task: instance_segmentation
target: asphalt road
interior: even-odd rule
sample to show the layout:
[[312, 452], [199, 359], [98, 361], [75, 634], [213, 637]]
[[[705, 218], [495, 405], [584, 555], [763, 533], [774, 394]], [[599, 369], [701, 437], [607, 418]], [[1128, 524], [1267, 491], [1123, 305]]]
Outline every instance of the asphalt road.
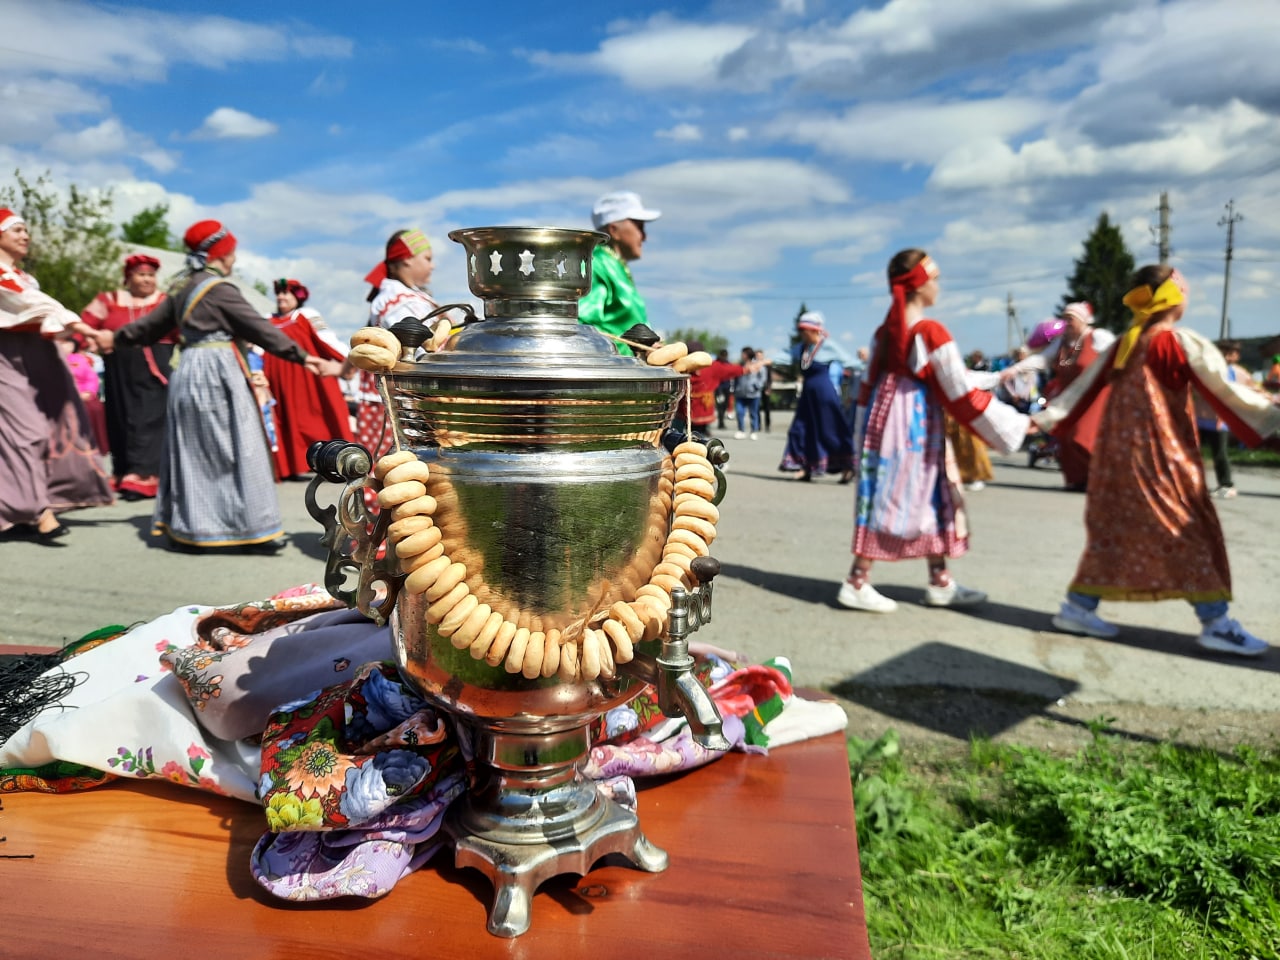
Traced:
[[[758, 660], [782, 653], [793, 661], [797, 683], [828, 688], [917, 688], [999, 691], [1045, 701], [1063, 697], [1082, 704], [1143, 704], [1187, 710], [1280, 711], [1280, 649], [1253, 662], [1203, 655], [1191, 643], [1198, 625], [1186, 603], [1104, 604], [1101, 613], [1125, 627], [1118, 641], [1101, 641], [1057, 634], [1048, 622], [1074, 569], [1083, 541], [1083, 496], [1061, 492], [1058, 474], [1047, 468], [1028, 469], [1023, 458], [1003, 458], [988, 489], [968, 495], [973, 533], [971, 553], [952, 566], [960, 582], [987, 590], [991, 601], [966, 613], [920, 606], [926, 574], [923, 561], [879, 565], [872, 580], [901, 607], [887, 617], [843, 610], [834, 603], [835, 592], [849, 565], [852, 489], [827, 478], [803, 485], [778, 470], [789, 415], [781, 414], [759, 441], [725, 439], [732, 453], [729, 490], [714, 551], [725, 567], [715, 589], [714, 620], [698, 637]], [[0, 593], [4, 598], [0, 642], [60, 644], [104, 625], [146, 620], [186, 604], [227, 604], [262, 598], [286, 587], [323, 578], [320, 530], [304, 509], [304, 483], [286, 483], [278, 488], [291, 545], [279, 556], [192, 556], [149, 547], [150, 503], [125, 503], [63, 515], [73, 534], [56, 547], [0, 542]], [[1240, 498], [1219, 503], [1239, 599], [1232, 611], [1251, 631], [1280, 645], [1280, 554], [1274, 542], [1280, 470], [1239, 472]]]

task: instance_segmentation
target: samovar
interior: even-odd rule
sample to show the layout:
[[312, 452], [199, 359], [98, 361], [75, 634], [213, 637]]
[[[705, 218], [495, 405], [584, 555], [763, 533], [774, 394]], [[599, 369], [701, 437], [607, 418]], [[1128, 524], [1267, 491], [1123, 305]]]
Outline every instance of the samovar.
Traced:
[[[430, 468], [427, 491], [437, 504], [435, 519], [450, 557], [460, 557], [492, 606], [543, 631], [572, 631], [610, 600], [623, 599], [648, 577], [641, 545], [653, 532], [660, 473], [670, 459], [661, 442], [684, 391], [685, 375], [619, 353], [612, 340], [578, 321], [578, 299], [591, 288], [591, 252], [605, 234], [550, 228], [497, 227], [457, 230], [448, 235], [465, 248], [469, 289], [484, 302], [483, 319], [472, 315], [439, 352], [419, 353], [431, 330], [411, 320], [393, 328], [403, 347], [400, 362], [380, 380], [398, 449], [411, 451]], [[308, 507], [325, 525], [330, 557], [325, 581], [331, 592], [391, 626], [396, 660], [407, 683], [451, 714], [469, 762], [469, 789], [446, 816], [457, 865], [480, 868], [495, 886], [487, 927], [495, 936], [516, 937], [529, 927], [532, 894], [543, 880], [562, 873], [586, 874], [601, 856], [618, 852], [645, 871], [664, 871], [668, 855], [645, 838], [635, 813], [604, 796], [582, 775], [592, 722], [653, 683], [664, 714], [685, 717], [699, 743], [727, 750], [716, 707], [693, 675], [686, 635], [710, 619], [712, 580], [719, 566], [710, 556], [695, 560], [691, 589], [672, 588], [670, 619], [661, 636], [635, 645], [634, 659], [588, 682], [512, 673], [452, 644], [430, 620], [426, 598], [401, 589], [403, 580], [393, 551], [380, 552], [388, 520], [373, 521], [361, 500], [372, 464], [368, 451], [338, 440], [312, 452], [317, 476], [308, 491]], [[325, 480], [346, 483], [336, 505], [322, 509], [314, 495]], [[725, 480], [717, 468], [718, 500]]]

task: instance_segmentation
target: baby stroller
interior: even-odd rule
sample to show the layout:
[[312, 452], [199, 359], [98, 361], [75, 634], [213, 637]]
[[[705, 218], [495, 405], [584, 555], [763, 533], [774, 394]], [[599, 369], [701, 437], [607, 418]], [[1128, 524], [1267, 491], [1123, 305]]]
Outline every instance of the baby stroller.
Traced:
[[[1046, 462], [1055, 467], [1057, 466], [1057, 440], [1047, 433], [1039, 432], [1028, 436], [1025, 445], [1028, 457], [1028, 468], [1035, 468], [1038, 464]], [[1043, 350], [1064, 333], [1066, 325], [1065, 319], [1055, 317], [1039, 322], [1026, 343], [1029, 348], [1035, 350]], [[1013, 402], [1020, 412], [1033, 415], [1046, 407], [1050, 399], [1043, 391], [1034, 391], [1029, 399]]]
[[[1057, 468], [1057, 440], [1050, 434], [1043, 432], [1028, 435], [1024, 447], [1027, 453], [1029, 468], [1035, 468], [1038, 464], [1047, 463], [1051, 466]], [[1049, 400], [1043, 396], [1038, 396], [1025, 405], [1029, 408], [1025, 412], [1032, 414], [1044, 409]]]

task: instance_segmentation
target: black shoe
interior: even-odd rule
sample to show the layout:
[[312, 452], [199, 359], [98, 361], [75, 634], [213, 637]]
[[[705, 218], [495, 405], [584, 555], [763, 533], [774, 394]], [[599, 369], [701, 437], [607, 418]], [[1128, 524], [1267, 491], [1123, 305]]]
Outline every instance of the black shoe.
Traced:
[[0, 533], [0, 541], [25, 541], [50, 546], [66, 546], [57, 542], [70, 533], [70, 529], [61, 524], [46, 532], [39, 532], [35, 524], [25, 524], [19, 523]]
[[55, 545], [57, 540], [69, 535], [70, 531], [66, 526], [60, 524], [47, 531], [42, 532], [35, 530], [33, 539], [38, 543], [45, 545]]
[[272, 556], [277, 555], [287, 546], [288, 541], [283, 537], [259, 543], [242, 545], [238, 548], [241, 553], [247, 554]]

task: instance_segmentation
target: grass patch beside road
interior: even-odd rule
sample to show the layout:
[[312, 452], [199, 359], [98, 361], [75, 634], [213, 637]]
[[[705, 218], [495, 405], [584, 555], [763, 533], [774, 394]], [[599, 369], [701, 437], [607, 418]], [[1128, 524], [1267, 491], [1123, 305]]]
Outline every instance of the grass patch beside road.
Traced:
[[1037, 749], [975, 742], [967, 757], [912, 764], [903, 760], [893, 731], [874, 742], [849, 739], [866, 909], [873, 956], [880, 960], [927, 958], [1016, 958], [1051, 960], [1280, 957], [1280, 754], [1241, 746], [1233, 755], [1167, 744], [1133, 744], [1105, 735], [1099, 722], [1090, 745], [1073, 756], [1059, 757]]

